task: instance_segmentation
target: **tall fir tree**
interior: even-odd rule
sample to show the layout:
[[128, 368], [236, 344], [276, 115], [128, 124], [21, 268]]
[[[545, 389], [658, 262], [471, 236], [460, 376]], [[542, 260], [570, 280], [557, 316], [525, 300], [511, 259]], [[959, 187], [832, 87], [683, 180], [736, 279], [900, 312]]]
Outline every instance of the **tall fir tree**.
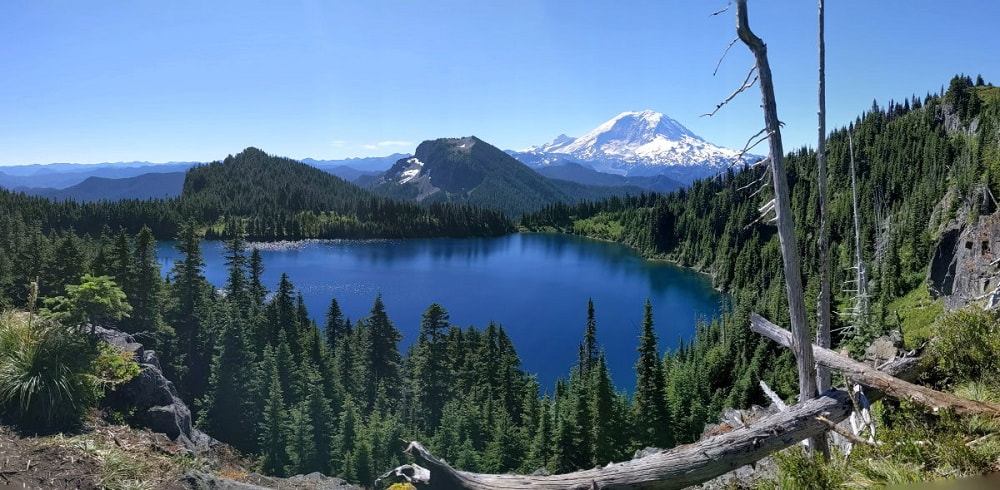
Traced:
[[640, 343], [638, 350], [640, 354], [636, 365], [637, 379], [634, 403], [635, 419], [635, 441], [641, 446], [668, 448], [673, 445], [668, 413], [665, 401], [664, 377], [661, 362], [659, 357], [651, 303], [648, 299], [645, 304]]
[[258, 307], [263, 305], [268, 291], [263, 284], [263, 275], [264, 269], [263, 260], [259, 249], [255, 247], [251, 252], [248, 263], [249, 282], [248, 291], [252, 304]]
[[289, 423], [281, 383], [278, 364], [271, 349], [267, 346], [264, 353], [264, 365], [266, 370], [263, 374], [267, 380], [266, 400], [258, 431], [258, 441], [261, 457], [261, 467], [264, 472], [271, 474], [284, 474], [285, 468], [290, 463], [287, 450], [289, 439]]
[[179, 375], [179, 383], [184, 399], [189, 402], [202, 396], [206, 387], [212, 355], [212, 341], [203, 330], [203, 323], [206, 312], [206, 290], [211, 288], [203, 274], [204, 262], [196, 223], [191, 219], [180, 226], [175, 247], [183, 255], [175, 262], [172, 272], [174, 282], [172, 286], [173, 308], [170, 317], [170, 323], [175, 329], [178, 340], [178, 350], [181, 355], [173, 362]]
[[[253, 430], [247, 431], [247, 424], [251, 417], [254, 393], [248, 390], [257, 374], [252, 359], [248, 357], [249, 349], [243, 329], [238, 320], [234, 320], [231, 314], [223, 327], [219, 349], [213, 359], [207, 393], [199, 402], [198, 426], [218, 439], [228, 443], [242, 451], [251, 451], [256, 447]], [[264, 374], [268, 376], [275, 366], [273, 351], [267, 349], [264, 354]]]
[[442, 409], [447, 397], [452, 376], [447, 361], [446, 331], [450, 329], [448, 312], [440, 305], [434, 302], [423, 314], [417, 344], [408, 360], [411, 372], [413, 391], [412, 403], [414, 416], [412, 422], [419, 431], [429, 435], [440, 424]]
[[367, 368], [363, 380], [364, 391], [368, 407], [373, 408], [379, 386], [383, 386], [390, 401], [398, 400], [401, 387], [401, 357], [398, 347], [398, 343], [402, 337], [401, 333], [397, 330], [387, 315], [380, 293], [375, 300], [369, 316], [364, 322], [363, 357], [363, 365]]
[[326, 314], [324, 327], [325, 339], [327, 346], [331, 351], [335, 351], [338, 344], [342, 341], [346, 341], [348, 333], [350, 329], [350, 325], [346, 322], [338, 302], [336, 298], [332, 298]]

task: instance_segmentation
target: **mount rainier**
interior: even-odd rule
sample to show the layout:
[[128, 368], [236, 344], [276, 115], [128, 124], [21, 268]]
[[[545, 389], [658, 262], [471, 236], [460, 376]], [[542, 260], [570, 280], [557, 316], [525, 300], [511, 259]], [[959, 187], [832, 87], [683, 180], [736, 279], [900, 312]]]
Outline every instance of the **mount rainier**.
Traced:
[[[536, 168], [576, 162], [585, 164], [600, 172], [631, 176], [665, 175], [684, 183], [690, 183], [697, 179], [712, 176], [724, 171], [736, 162], [738, 155], [737, 151], [716, 146], [693, 133], [678, 122], [661, 113], [647, 110], [634, 112], [624, 112], [579, 138], [574, 138], [563, 135], [546, 144], [508, 153], [528, 165]], [[757, 157], [746, 155], [743, 160], [754, 161]]]

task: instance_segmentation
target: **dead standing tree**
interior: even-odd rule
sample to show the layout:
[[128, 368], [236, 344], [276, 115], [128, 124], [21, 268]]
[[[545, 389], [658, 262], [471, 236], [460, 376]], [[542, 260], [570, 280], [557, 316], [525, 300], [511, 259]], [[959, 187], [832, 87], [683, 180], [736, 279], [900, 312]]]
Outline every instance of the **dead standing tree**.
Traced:
[[[799, 396], [801, 403], [817, 395], [815, 364], [808, 324], [806, 318], [800, 267], [792, 214], [790, 206], [789, 188], [784, 164], [782, 143], [771, 72], [765, 42], [753, 33], [749, 25], [746, 0], [736, 0], [736, 25], [738, 37], [754, 55], [761, 93], [765, 124], [769, 142], [769, 155], [775, 200], [775, 209], [791, 324], [794, 351], [796, 356], [799, 381]], [[813, 437], [810, 447], [825, 449], [825, 442]]]
[[[825, 52], [824, 29], [824, 0], [818, 0], [818, 45], [819, 57], [818, 96], [818, 139], [817, 144], [818, 192], [820, 219], [819, 240], [821, 287], [818, 303], [817, 345], [827, 348], [831, 348], [831, 281], [829, 243], [828, 205], [827, 188], [827, 173], [825, 145], [826, 134], [825, 93]], [[822, 392], [831, 388], [831, 378], [829, 370], [823, 366], [817, 366], [817, 390]]]

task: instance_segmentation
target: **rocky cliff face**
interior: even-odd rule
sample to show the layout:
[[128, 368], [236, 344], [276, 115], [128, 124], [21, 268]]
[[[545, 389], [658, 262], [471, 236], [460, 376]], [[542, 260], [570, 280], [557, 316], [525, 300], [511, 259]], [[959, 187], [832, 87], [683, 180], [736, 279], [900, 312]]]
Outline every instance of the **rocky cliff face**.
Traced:
[[[962, 206], [956, 217], [944, 226], [928, 272], [928, 284], [934, 297], [943, 297], [947, 311], [957, 309], [975, 302], [986, 303], [994, 290], [1000, 285], [1000, 213], [996, 212], [991, 197], [983, 193], [973, 193], [973, 197]], [[987, 215], [969, 212], [975, 207], [980, 212], [992, 212]]]
[[193, 427], [191, 411], [179, 397], [173, 383], [164, 376], [156, 352], [145, 348], [130, 335], [119, 331], [97, 327], [97, 332], [102, 340], [134, 355], [141, 372], [133, 379], [109, 393], [105, 401], [110, 407], [130, 411], [134, 410], [134, 422], [153, 431], [165, 434], [173, 441], [191, 451], [197, 452], [219, 443]]

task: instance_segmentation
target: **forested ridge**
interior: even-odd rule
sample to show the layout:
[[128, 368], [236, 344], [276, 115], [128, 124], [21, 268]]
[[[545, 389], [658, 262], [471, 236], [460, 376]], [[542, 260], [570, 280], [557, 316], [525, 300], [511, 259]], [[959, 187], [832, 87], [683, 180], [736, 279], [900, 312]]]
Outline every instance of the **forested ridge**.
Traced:
[[208, 238], [224, 237], [238, 226], [253, 240], [292, 240], [310, 238], [404, 238], [450, 236], [493, 236], [508, 233], [513, 229], [509, 219], [500, 213], [482, 208], [442, 203], [425, 207], [377, 196], [337, 177], [293, 160], [269, 155], [255, 148], [247, 148], [243, 152], [220, 161], [195, 167], [187, 172], [182, 196], [174, 199], [105, 201], [82, 203], [69, 200], [57, 202], [0, 189], [0, 212], [15, 222], [37, 223], [44, 233], [72, 230], [79, 234], [97, 236], [106, 225], [115, 230], [122, 228], [133, 234], [145, 226], [159, 239], [172, 239], [186, 220], [193, 218]]
[[[905, 310], [934, 304], [926, 285], [927, 272], [942, 226], [955, 219], [960, 208], [971, 210], [964, 220], [996, 211], [996, 202], [988, 197], [1000, 191], [1000, 90], [979, 80], [957, 75], [942, 93], [873, 105], [847, 127], [831, 132], [827, 145], [830, 196], [831, 250], [834, 291], [834, 344], [850, 349], [856, 356], [873, 338], [898, 328], [911, 340], [910, 332], [928, 328], [933, 319]], [[560, 203], [523, 217], [520, 226], [531, 231], [557, 231], [622, 242], [650, 257], [668, 260], [709, 273], [716, 287], [730, 293], [734, 303], [723, 317], [699, 326], [694, 340], [667, 355], [664, 363], [697, 379], [685, 399], [692, 405], [688, 415], [708, 422], [723, 407], [761, 401], [756, 381], [764, 380], [786, 398], [797, 392], [793, 356], [768, 341], [749, 333], [747, 314], [754, 311], [785, 325], [789, 322], [776, 229], [761, 209], [772, 197], [761, 167], [750, 167], [693, 183], [691, 187], [663, 195], [648, 194], [569, 206]], [[809, 321], [815, 323], [819, 283], [817, 243], [818, 207], [815, 152], [803, 147], [786, 156]], [[868, 271], [870, 303], [864, 319], [857, 321], [849, 314], [855, 300], [854, 233], [848, 132], [854, 143], [862, 255]], [[918, 349], [926, 337], [916, 337]]]
[[[261, 469], [274, 475], [320, 471], [370, 485], [377, 474], [402, 462], [403, 438], [420, 440], [459, 469], [486, 472], [564, 472], [630, 458], [634, 450], [649, 446], [667, 447], [696, 440], [721, 409], [765, 402], [756, 382], [764, 380], [787, 399], [797, 391], [792, 356], [748, 331], [750, 310], [787, 324], [775, 230], [757, 210], [768, 198], [758, 168], [728, 173], [667, 195], [650, 194], [577, 205], [553, 205], [521, 219], [525, 229], [567, 232], [624, 242], [650, 256], [664, 258], [711, 273], [717, 287], [730, 292], [734, 302], [723, 316], [698, 325], [695, 339], [677, 345], [654, 334], [655, 315], [647, 301], [637, 342], [636, 389], [631, 396], [611, 384], [591, 303], [578, 345], [552, 347], [578, 351], [578, 361], [554, 387], [541, 386], [521, 368], [516, 349], [500, 325], [461, 328], [450, 324], [445, 305], [430, 305], [421, 318], [418, 341], [407, 347], [378, 296], [366, 318], [345, 319], [334, 299], [320, 324], [313, 321], [291, 277], [283, 276], [278, 284], [262, 284], [262, 256], [247, 244], [249, 237], [269, 236], [268, 221], [243, 214], [255, 210], [246, 200], [288, 220], [312, 206], [349, 207], [308, 184], [313, 175], [296, 171], [254, 149], [232, 158], [256, 167], [252, 185], [265, 186], [280, 174], [302, 183], [304, 191], [270, 195], [241, 188], [226, 176], [228, 161], [206, 166], [187, 183], [188, 202], [54, 203], [10, 193], [0, 194], [5, 213], [0, 218], [0, 304], [13, 309], [51, 306], [53, 318], [94, 320], [138, 335], [162, 356], [165, 371], [194, 410], [197, 424], [212, 436], [258, 458]], [[1000, 90], [957, 76], [944, 93], [874, 106], [848, 127], [831, 133], [829, 151], [834, 284], [845, 284], [851, 276], [853, 227], [847, 134], [853, 137], [860, 200], [863, 255], [871, 271], [871, 318], [835, 342], [856, 351], [867, 340], [903, 322], [894, 309], [903, 295], [921, 290], [940, 224], [951, 219], [977, 190], [1000, 191]], [[789, 170], [807, 297], [816, 298], [814, 155], [802, 148], [789, 154]], [[210, 233], [226, 235], [227, 282], [220, 290], [205, 280], [201, 244], [207, 226]], [[92, 313], [84, 293], [97, 290], [127, 303], [128, 316]], [[174, 238], [181, 256], [164, 281], [155, 256], [155, 238]], [[942, 371], [955, 378], [988, 375], [993, 371], [959, 372], [951, 365]], [[976, 214], [995, 211], [990, 200], [977, 200], [970, 206]], [[0, 417], [14, 421], [15, 403], [0, 401]], [[838, 310], [847, 310], [851, 297], [846, 287], [837, 297]], [[978, 318], [953, 320], [953, 325], [989, 324]], [[939, 447], [964, 447], [967, 440], [941, 441]], [[908, 418], [895, 429], [914, 431]], [[240, 202], [227, 204], [216, 198], [223, 195]], [[468, 213], [474, 208], [442, 207]], [[104, 219], [118, 227], [97, 226]]]
[[639, 188], [622, 184], [614, 186], [585, 185], [565, 180], [547, 178], [501, 150], [471, 135], [466, 138], [444, 138], [422, 142], [415, 151], [414, 158], [420, 162], [418, 177], [402, 178], [402, 173], [413, 159], [402, 159], [386, 172], [381, 181], [371, 188], [375, 193], [394, 198], [425, 203], [463, 203], [500, 211], [509, 216], [519, 216], [526, 212], [533, 211], [553, 202], [572, 203], [640, 192]]

